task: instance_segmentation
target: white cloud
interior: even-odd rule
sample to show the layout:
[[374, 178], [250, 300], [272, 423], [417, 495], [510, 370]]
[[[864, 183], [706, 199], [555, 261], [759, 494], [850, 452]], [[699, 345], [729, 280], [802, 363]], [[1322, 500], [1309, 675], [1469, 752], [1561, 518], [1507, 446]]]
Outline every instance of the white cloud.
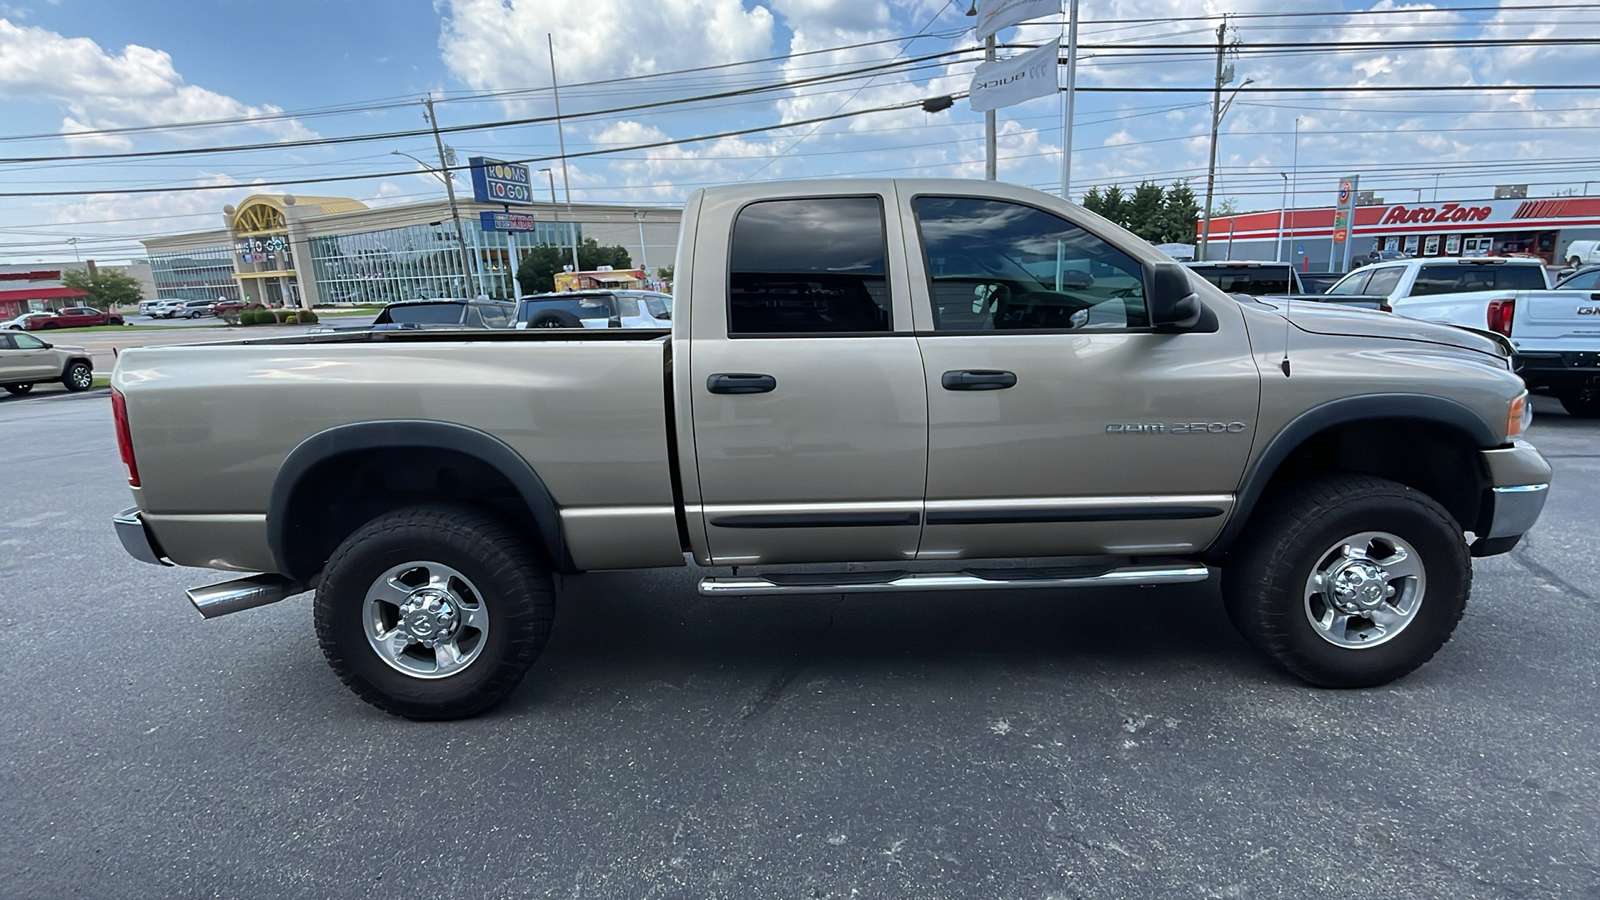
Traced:
[[546, 34], [554, 35], [559, 80], [576, 83], [769, 56], [774, 18], [764, 6], [745, 9], [739, 0], [589, 0], [582, 4], [544, 0], [514, 3], [503, 0], [434, 0], [444, 19], [439, 45], [447, 68], [460, 80], [479, 90], [518, 89], [549, 86]]
[[[0, 97], [15, 100], [51, 100], [67, 109], [60, 129], [73, 147], [120, 150], [131, 146], [124, 135], [83, 135], [87, 131], [208, 120], [272, 116], [283, 112], [276, 106], [254, 106], [185, 82], [166, 52], [131, 44], [118, 53], [109, 53], [88, 38], [69, 38], [43, 28], [19, 25], [0, 17]], [[252, 125], [282, 139], [306, 137], [314, 134], [292, 118], [258, 122]]]

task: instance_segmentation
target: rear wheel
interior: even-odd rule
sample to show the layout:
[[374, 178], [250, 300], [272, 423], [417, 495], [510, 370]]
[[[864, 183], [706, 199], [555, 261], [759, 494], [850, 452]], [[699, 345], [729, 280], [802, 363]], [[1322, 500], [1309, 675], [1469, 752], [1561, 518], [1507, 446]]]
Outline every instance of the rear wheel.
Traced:
[[1269, 502], [1240, 539], [1243, 550], [1224, 568], [1222, 585], [1229, 616], [1247, 640], [1291, 673], [1316, 686], [1348, 688], [1378, 686], [1405, 675], [1427, 662], [1450, 637], [1464, 610], [1471, 584], [1471, 563], [1461, 529], [1444, 509], [1424, 494], [1394, 482], [1369, 476], [1328, 476], [1296, 486]]
[[91, 365], [80, 360], [69, 364], [61, 379], [68, 391], [77, 392], [88, 390], [93, 385], [93, 374]]
[[515, 688], [540, 654], [547, 639], [554, 608], [554, 594], [549, 571], [505, 524], [472, 509], [421, 505], [386, 514], [357, 530], [335, 551], [315, 596], [315, 622], [323, 652], [340, 679], [364, 700], [391, 713], [415, 719], [439, 720], [470, 717], [495, 705]]
[[1570, 416], [1582, 418], [1593, 418], [1600, 417], [1600, 388], [1588, 387], [1565, 389], [1559, 392], [1558, 397], [1562, 405]]
[[25, 395], [32, 391], [34, 386], [32, 383], [17, 383], [13, 384], [8, 384], [4, 385], [4, 389], [11, 394], [16, 395]]

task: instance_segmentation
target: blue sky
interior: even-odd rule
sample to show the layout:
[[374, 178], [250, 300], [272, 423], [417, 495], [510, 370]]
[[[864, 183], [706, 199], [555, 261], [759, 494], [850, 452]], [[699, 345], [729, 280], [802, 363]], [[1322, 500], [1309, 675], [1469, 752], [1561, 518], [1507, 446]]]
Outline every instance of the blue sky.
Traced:
[[[966, 89], [973, 57], [936, 60], [927, 68], [823, 85], [792, 85], [797, 78], [972, 46], [964, 2], [953, 0], [441, 0], [433, 3], [348, 0], [139, 4], [101, 0], [0, 0], [0, 157], [60, 156], [64, 162], [0, 165], [0, 192], [101, 191], [93, 196], [0, 198], [0, 262], [70, 258], [69, 236], [86, 253], [110, 260], [138, 254], [137, 237], [218, 227], [222, 204], [239, 201], [256, 181], [377, 173], [385, 177], [271, 190], [351, 196], [375, 205], [435, 198], [439, 183], [390, 152], [431, 156], [432, 139], [417, 137], [326, 147], [110, 161], [80, 160], [88, 153], [153, 151], [372, 133], [420, 127], [422, 95], [438, 95], [444, 126], [551, 114], [545, 33], [555, 34], [565, 114], [767, 84], [781, 89], [756, 96], [568, 121], [568, 152], [620, 147], [896, 104]], [[1482, 198], [1499, 182], [1530, 182], [1533, 197], [1587, 189], [1599, 195], [1600, 90], [1434, 94], [1243, 94], [1228, 116], [1219, 153], [1219, 196], [1242, 209], [1275, 208], [1297, 155], [1301, 206], [1319, 204], [1340, 172], [1355, 172], [1390, 200]], [[1233, 65], [1258, 86], [1489, 85], [1600, 81], [1600, 54], [1593, 46], [1511, 47], [1453, 45], [1260, 56], [1282, 42], [1600, 37], [1600, 8], [1579, 1], [1531, 11], [1526, 0], [1481, 12], [1387, 12], [1397, 5], [1325, 0], [1291, 7], [1328, 16], [1272, 18], [1292, 8], [1278, 0], [1084, 0], [1082, 86], [1205, 87], [1214, 64], [1207, 54], [1128, 57], [1129, 46], [1212, 41], [1218, 13], [1231, 13], [1244, 51]], [[878, 112], [829, 123], [572, 161], [574, 199], [668, 206], [704, 183], [853, 174], [982, 177], [982, 120], [960, 100], [950, 112]], [[1187, 178], [1201, 192], [1207, 144], [1206, 94], [1173, 93], [1080, 94], [1075, 119], [1074, 185]], [[1000, 178], [1053, 190], [1060, 170], [1060, 102], [1048, 97], [1001, 111]], [[515, 158], [555, 155], [555, 129], [544, 124], [485, 129], [448, 138], [461, 154]], [[67, 138], [63, 132], [241, 117], [256, 120], [228, 127]], [[885, 43], [685, 76], [639, 76], [872, 41]], [[1056, 38], [1059, 23], [1008, 29], [1001, 39], [1022, 46]], [[399, 106], [331, 115], [279, 115], [375, 104]], [[133, 194], [128, 189], [216, 185], [215, 190]], [[633, 81], [581, 88], [582, 83], [633, 76]], [[1455, 6], [1496, 6], [1491, 0], [1456, 0]]]

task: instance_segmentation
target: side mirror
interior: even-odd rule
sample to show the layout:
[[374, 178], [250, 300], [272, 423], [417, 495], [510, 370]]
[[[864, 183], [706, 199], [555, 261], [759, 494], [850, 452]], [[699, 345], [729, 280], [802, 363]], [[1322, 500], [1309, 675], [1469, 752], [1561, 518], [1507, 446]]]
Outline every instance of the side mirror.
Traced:
[[659, 319], [666, 320], [672, 320], [672, 314], [670, 310], [665, 310], [658, 315], [654, 316]]
[[1158, 330], [1171, 332], [1187, 330], [1198, 324], [1201, 318], [1202, 306], [1191, 284], [1189, 271], [1177, 263], [1164, 262], [1145, 265], [1144, 279], [1151, 325]]
[[53, 349], [54, 345], [49, 342], [42, 342], [44, 349]]

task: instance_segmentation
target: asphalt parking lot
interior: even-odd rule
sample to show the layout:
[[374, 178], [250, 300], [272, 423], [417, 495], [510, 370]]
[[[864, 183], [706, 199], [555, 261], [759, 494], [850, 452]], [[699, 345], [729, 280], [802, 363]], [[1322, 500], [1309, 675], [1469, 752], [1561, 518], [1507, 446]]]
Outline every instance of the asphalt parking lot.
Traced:
[[1195, 897], [1600, 897], [1600, 564], [1593, 550], [1600, 514], [1600, 424], [1569, 419], [1543, 397], [1531, 437], [1556, 467], [1551, 499], [1537, 528], [1514, 554], [1476, 562], [1474, 598], [1452, 642], [1424, 669], [1384, 689], [1313, 691], [1265, 666], [1230, 629], [1213, 585], [1118, 591], [745, 600], [697, 597], [693, 569], [569, 579], [547, 653], [509, 703], [477, 721], [422, 725], [385, 716], [348, 693], [321, 659], [307, 596], [214, 621], [201, 620], [180, 594], [218, 573], [140, 565], [121, 552], [108, 518], [128, 503], [105, 391], [0, 398], [6, 490], [0, 492], [0, 634], [4, 634], [0, 894], [7, 898], [230, 897], [272, 898], [457, 897]]

